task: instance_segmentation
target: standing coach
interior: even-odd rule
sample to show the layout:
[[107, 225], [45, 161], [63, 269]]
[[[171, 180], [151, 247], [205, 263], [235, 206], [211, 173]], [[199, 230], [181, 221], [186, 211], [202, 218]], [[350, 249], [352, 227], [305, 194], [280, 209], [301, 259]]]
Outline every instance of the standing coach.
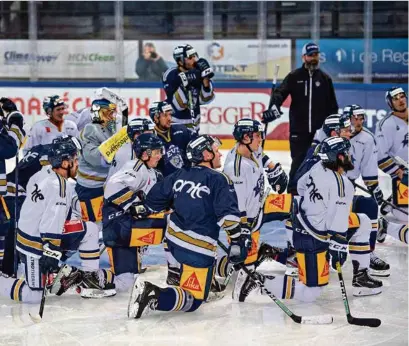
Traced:
[[329, 75], [322, 71], [319, 67], [320, 52], [318, 46], [314, 43], [307, 43], [302, 50], [302, 57], [303, 63], [302, 67], [294, 70], [288, 74], [280, 85], [274, 91], [272, 95], [272, 107], [263, 113], [263, 122], [267, 123], [275, 120], [282, 114], [280, 108], [288, 95], [291, 95], [291, 104], [289, 113], [290, 127], [290, 148], [292, 161], [289, 177], [290, 181], [305, 158], [307, 150], [311, 145], [315, 131], [321, 127], [325, 119], [328, 115], [338, 113], [338, 106], [332, 81]]

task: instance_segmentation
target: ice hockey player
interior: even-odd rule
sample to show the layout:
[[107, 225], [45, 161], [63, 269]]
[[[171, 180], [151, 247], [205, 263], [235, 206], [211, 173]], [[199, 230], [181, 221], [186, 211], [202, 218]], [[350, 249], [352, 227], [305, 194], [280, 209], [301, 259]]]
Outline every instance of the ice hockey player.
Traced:
[[[358, 296], [372, 295], [381, 293], [382, 282], [374, 279], [368, 274], [368, 270], [370, 259], [369, 239], [370, 227], [369, 219], [365, 218], [366, 222], [352, 231], [348, 231], [351, 204], [354, 196], [354, 187], [344, 173], [354, 167], [349, 154], [350, 146], [348, 139], [337, 137], [329, 137], [321, 143], [319, 151], [321, 161], [316, 163], [309, 172], [302, 176], [298, 183], [299, 196], [294, 197], [294, 203], [292, 212], [293, 244], [296, 249], [299, 268], [299, 281], [289, 276], [277, 276], [273, 279], [262, 276], [265, 286], [278, 297], [284, 299], [295, 299], [307, 302], [313, 301], [322, 293], [322, 288], [328, 284], [329, 278], [329, 260], [333, 268], [338, 260], [341, 265], [347, 260], [348, 246], [356, 246], [358, 251], [350, 252], [353, 265], [353, 295]], [[357, 214], [353, 217], [360, 218], [361, 214]]]
[[[257, 219], [256, 218], [260, 210], [265, 188], [264, 183], [264, 175], [266, 170], [268, 180], [273, 189], [278, 193], [283, 193], [286, 189], [288, 180], [287, 176], [281, 167], [280, 163], [274, 163], [263, 155], [261, 146], [264, 136], [264, 129], [262, 125], [259, 121], [245, 118], [238, 121], [234, 126], [233, 135], [237, 142], [233, 149], [227, 154], [224, 165], [223, 172], [232, 180], [237, 196], [241, 219], [241, 225], [242, 233], [247, 234], [252, 245], [248, 252], [245, 262], [248, 269], [254, 271], [259, 257], [268, 255], [273, 258], [277, 258], [281, 263], [285, 264], [287, 259], [287, 252], [263, 243], [259, 252], [259, 245], [261, 218]], [[242, 268], [238, 273], [237, 279], [233, 291], [233, 299], [243, 301], [250, 291], [256, 287]], [[225, 276], [227, 269], [227, 258], [224, 257], [219, 260], [217, 271], [220, 276]]]
[[229, 260], [233, 263], [242, 263], [245, 259], [248, 245], [248, 237], [242, 235], [240, 224], [240, 213], [238, 206], [237, 198], [232, 182], [228, 176], [215, 170], [221, 167], [221, 154], [218, 147], [218, 141], [207, 135], [202, 135], [190, 142], [187, 148], [187, 156], [192, 163], [192, 167], [183, 168], [168, 176], [162, 181], [153, 186], [146, 198], [145, 209], [158, 212], [172, 207], [173, 211], [170, 215], [166, 233], [169, 249], [172, 254], [181, 265], [181, 278], [179, 286], [171, 286], [167, 288], [161, 288], [149, 282], [144, 282], [137, 278], [135, 282], [128, 305], [128, 318], [139, 318], [153, 310], [166, 311], [180, 311], [191, 312], [197, 310], [206, 299], [209, 292], [213, 276], [220, 226], [225, 230], [231, 240], [229, 250]]
[[133, 143], [137, 137], [141, 134], [146, 133], [154, 133], [154, 128], [155, 126], [151, 120], [147, 118], [134, 118], [128, 123], [127, 128], [127, 134], [130, 141], [125, 143], [119, 148], [114, 157], [112, 161], [110, 166], [108, 175], [107, 180], [115, 173], [121, 169], [125, 163], [131, 160], [135, 159], [135, 154], [133, 148]]
[[110, 137], [115, 133], [116, 127], [115, 119], [116, 115], [116, 105], [106, 99], [97, 99], [92, 102], [91, 108], [92, 114], [92, 123], [86, 125], [79, 137], [83, 148], [82, 154], [79, 160], [79, 164], [76, 190], [81, 206], [83, 220], [86, 221], [96, 222], [99, 226], [102, 219], [102, 214], [103, 196], [104, 192], [103, 187], [109, 172], [110, 165], [106, 161], [98, 149], [99, 145]]
[[139, 274], [141, 270], [140, 247], [159, 244], [162, 242], [166, 226], [165, 214], [141, 215], [136, 212], [143, 201], [144, 197], [158, 181], [158, 174], [155, 168], [163, 154], [163, 142], [154, 134], [145, 133], [138, 136], [133, 143], [133, 148], [135, 155], [135, 159], [129, 161], [107, 181], [104, 191], [103, 222], [103, 240], [108, 252], [111, 268], [115, 275], [115, 284], [118, 291], [124, 291], [130, 288], [134, 281], [134, 274]]
[[199, 57], [195, 49], [190, 44], [176, 46], [173, 52], [173, 57], [176, 62], [177, 66], [168, 69], [163, 75], [163, 86], [167, 97], [166, 101], [176, 110], [172, 121], [176, 124], [182, 124], [199, 133], [200, 125], [200, 105], [210, 103], [215, 97], [211, 78], [215, 75], [207, 60]]
[[185, 166], [190, 166], [191, 164], [186, 156], [186, 147], [191, 140], [197, 138], [197, 134], [183, 125], [176, 124], [172, 125], [173, 115], [173, 111], [172, 106], [165, 101], [160, 101], [152, 104], [149, 110], [150, 112], [150, 116], [155, 125], [155, 132], [162, 141], [165, 148], [165, 153], [163, 158], [159, 163], [158, 168], [164, 176], [166, 176]]
[[[36, 173], [29, 181], [27, 185], [27, 197], [23, 204], [19, 221], [19, 227], [17, 239], [17, 249], [22, 257], [25, 269], [25, 278], [17, 279], [0, 277], [0, 294], [16, 301], [35, 303], [40, 301], [44, 284], [52, 273], [58, 273], [50, 287], [50, 292], [60, 295], [74, 284], [82, 287], [82, 294], [87, 297], [92, 297], [97, 293], [103, 296], [115, 295], [114, 287], [105, 284], [107, 275], [105, 270], [98, 271], [99, 261], [98, 233], [95, 226], [89, 223], [85, 223], [80, 220], [67, 221], [71, 211], [73, 190], [72, 186], [66, 182], [68, 178], [75, 177], [78, 166], [78, 153], [82, 147], [75, 138], [55, 138], [48, 156], [51, 165]], [[59, 260], [64, 260], [64, 253], [68, 250], [79, 250], [84, 271], [65, 265], [59, 268]]]
[[[400, 87], [394, 87], [387, 91], [385, 97], [387, 105], [391, 108], [391, 113], [379, 122], [376, 127], [376, 132], [375, 136], [378, 147], [378, 166], [382, 171], [391, 176], [392, 180], [392, 195], [388, 200], [408, 213], [408, 173], [407, 169], [408, 159], [408, 118], [407, 95], [405, 91]], [[384, 204], [381, 208], [381, 213], [385, 216], [380, 218], [379, 226], [378, 241], [383, 242], [387, 234], [407, 244], [408, 242], [408, 226], [407, 224], [408, 216], [396, 209]], [[406, 167], [396, 162], [395, 158], [402, 160]]]
[[23, 153], [25, 154], [34, 146], [41, 144], [43, 145], [52, 143], [53, 139], [64, 134], [76, 137], [78, 138], [79, 134], [76, 124], [69, 120], [65, 120], [64, 117], [67, 107], [66, 103], [57, 95], [53, 95], [45, 98], [43, 102], [43, 109], [48, 118], [43, 120], [37, 121], [31, 128], [28, 134], [26, 142], [23, 149]]
[[5, 251], [5, 242], [13, 213], [13, 209], [8, 208], [5, 199], [7, 192], [6, 160], [16, 156], [24, 138], [25, 134], [23, 127], [24, 121], [22, 114], [18, 112], [14, 103], [10, 100], [6, 98], [1, 98], [0, 101], [0, 181], [0, 274], [3, 269], [3, 259]]

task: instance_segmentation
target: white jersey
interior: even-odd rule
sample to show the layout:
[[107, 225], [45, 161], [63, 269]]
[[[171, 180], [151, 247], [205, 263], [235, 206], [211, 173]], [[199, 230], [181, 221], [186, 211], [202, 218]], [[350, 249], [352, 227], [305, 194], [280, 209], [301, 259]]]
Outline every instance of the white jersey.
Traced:
[[378, 152], [374, 136], [369, 130], [364, 128], [357, 134], [352, 136], [350, 140], [351, 146], [350, 152], [352, 161], [354, 165], [354, 169], [346, 173], [348, 178], [355, 180], [361, 175], [366, 186], [378, 185], [378, 165], [377, 158]]
[[135, 155], [132, 147], [132, 143], [130, 142], [125, 142], [119, 149], [116, 153], [111, 163], [111, 165], [109, 169], [107, 180], [122, 168], [126, 162], [130, 161], [135, 159]]
[[31, 177], [27, 185], [27, 195], [21, 209], [19, 223], [19, 229], [17, 237], [17, 250], [29, 256], [38, 257], [42, 255], [43, 244], [50, 243], [56, 246], [60, 246], [65, 222], [70, 212], [73, 195], [73, 185], [68, 184], [66, 179], [54, 172], [50, 166], [45, 166], [38, 172]]
[[354, 187], [347, 177], [331, 170], [324, 168], [322, 162], [318, 162], [312, 167], [310, 171], [302, 176], [299, 180], [297, 186], [297, 190], [301, 198], [297, 219], [308, 233], [320, 241], [326, 241], [328, 232], [335, 232], [344, 234], [348, 230], [349, 213], [354, 194]]
[[143, 191], [146, 195], [157, 181], [157, 175], [155, 169], [148, 168], [141, 160], [138, 159], [129, 161], [107, 181], [104, 191], [104, 199], [116, 205], [125, 211], [131, 206], [133, 202], [137, 200], [136, 192]]
[[87, 124], [92, 122], [91, 115], [91, 109], [92, 108], [88, 107], [87, 108], [83, 108], [69, 114], [65, 116], [65, 120], [69, 120], [74, 122], [76, 125], [78, 129], [78, 131], [82, 131], [85, 127]]
[[396, 116], [391, 113], [379, 122], [377, 123], [375, 136], [378, 149], [378, 167], [387, 174], [391, 174], [399, 168], [394, 161], [393, 157], [396, 155], [408, 163], [408, 123], [404, 120]]
[[319, 144], [328, 137], [322, 128], [316, 130], [312, 143], [312, 145], [317, 145]]
[[25, 144], [23, 150], [24, 156], [33, 146], [40, 145], [51, 144], [54, 139], [63, 135], [68, 135], [73, 136], [79, 138], [79, 133], [77, 127], [75, 123], [69, 120], [64, 120], [62, 126], [59, 128], [48, 119], [44, 119], [39, 121], [34, 124], [29, 133]]
[[242, 222], [247, 222], [252, 223], [256, 217], [261, 207], [261, 203], [264, 193], [264, 166], [267, 167], [270, 161], [262, 152], [261, 147], [258, 152], [252, 153], [251, 159], [244, 157], [237, 153], [238, 143], [227, 155], [224, 164], [223, 172], [233, 181], [238, 200], [239, 209], [241, 213], [241, 218]]

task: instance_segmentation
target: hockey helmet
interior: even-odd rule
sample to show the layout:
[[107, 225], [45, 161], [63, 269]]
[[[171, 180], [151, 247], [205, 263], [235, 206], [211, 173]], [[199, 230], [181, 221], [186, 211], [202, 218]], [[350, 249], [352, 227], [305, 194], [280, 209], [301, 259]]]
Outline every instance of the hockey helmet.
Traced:
[[151, 104], [151, 105], [149, 108], [149, 114], [153, 122], [154, 121], [155, 123], [155, 116], [157, 116], [163, 113], [170, 111], [171, 111], [173, 115], [173, 108], [170, 104], [165, 101], [159, 101]]
[[242, 141], [245, 134], [247, 134], [252, 141], [253, 138], [253, 133], [261, 132], [263, 140], [264, 138], [264, 127], [259, 121], [248, 118], [244, 118], [240, 120], [234, 125], [233, 135], [236, 141]]
[[364, 120], [366, 115], [365, 111], [360, 105], [354, 104], [352, 105], [347, 105], [343, 110], [343, 114], [348, 115], [350, 118], [359, 116], [363, 116]]
[[191, 45], [187, 44], [184, 45], [180, 45], [174, 48], [173, 53], [173, 57], [177, 65], [180, 61], [183, 65], [186, 58], [194, 57], [194, 56], [198, 58], [199, 57], [196, 51]]
[[155, 126], [151, 120], [147, 118], [136, 118], [131, 120], [127, 126], [127, 132], [129, 139], [133, 142], [136, 134], [141, 134], [146, 131], [153, 131]]
[[155, 150], [160, 149], [164, 154], [164, 147], [163, 143], [159, 137], [154, 134], [146, 133], [147, 134], [142, 134], [136, 138], [136, 139], [133, 143], [133, 149], [137, 158], [141, 159], [142, 156], [144, 152], [147, 152], [147, 155], [150, 156], [152, 155], [152, 151]]
[[112, 110], [110, 111], [115, 111], [116, 109], [116, 105], [108, 100], [106, 99], [97, 99], [93, 101], [91, 105], [91, 118], [93, 122], [101, 122], [102, 118], [101, 117], [100, 110], [105, 109]]
[[341, 115], [339, 114], [332, 114], [328, 116], [324, 121], [322, 128], [327, 137], [330, 137], [332, 131], [336, 131], [337, 134], [339, 134], [340, 130], [340, 119]]
[[403, 88], [394, 86], [387, 91], [386, 92], [385, 96], [385, 100], [390, 109], [396, 111], [396, 110], [393, 106], [392, 99], [397, 95], [403, 93], [406, 99], [407, 99], [407, 95]]
[[350, 142], [347, 138], [339, 137], [328, 137], [321, 143], [318, 155], [323, 162], [332, 163], [337, 163], [338, 155], [341, 154], [347, 156], [349, 152], [351, 146]]
[[212, 147], [215, 143], [220, 146], [221, 144], [220, 140], [215, 137], [208, 135], [200, 135], [199, 137], [189, 142], [186, 149], [186, 155], [189, 161], [195, 164], [200, 164], [198, 163], [204, 162], [204, 156], [203, 154], [205, 150], [209, 151], [209, 152], [214, 154]]
[[81, 152], [82, 148], [80, 143], [77, 138], [67, 135], [63, 135], [65, 136], [58, 137], [53, 140], [50, 150], [48, 152], [48, 160], [53, 168], [59, 168], [64, 160], [69, 160], [73, 159], [75, 155], [77, 155]]
[[63, 99], [61, 99], [59, 95], [53, 95], [51, 96], [45, 97], [43, 101], [43, 108], [45, 112], [48, 116], [51, 116], [52, 112], [56, 107], [63, 106], [66, 108], [67, 108], [67, 104], [65, 103]]

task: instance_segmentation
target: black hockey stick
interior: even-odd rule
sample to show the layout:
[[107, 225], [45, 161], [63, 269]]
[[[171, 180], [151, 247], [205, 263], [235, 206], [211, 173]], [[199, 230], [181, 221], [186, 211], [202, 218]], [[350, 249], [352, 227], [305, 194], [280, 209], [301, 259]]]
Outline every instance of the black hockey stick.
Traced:
[[[246, 274], [249, 275], [252, 280], [259, 286], [261, 290], [271, 298], [280, 308], [280, 309], [296, 323], [303, 324], [332, 324], [333, 320], [332, 316], [328, 315], [314, 316], [300, 316], [296, 315], [284, 304], [271, 292], [269, 291], [253, 272], [250, 271], [243, 263], [236, 265], [241, 269], [243, 269]], [[228, 250], [223, 243], [218, 240], [218, 245], [228, 254]]]
[[19, 186], [18, 177], [19, 179], [18, 172], [19, 154], [19, 150], [17, 150], [17, 152], [15, 161], [15, 194], [14, 209], [15, 207], [14, 214], [14, 245], [13, 272], [13, 278], [17, 278], [18, 265], [19, 261], [19, 256], [17, 250], [17, 244], [18, 222], [18, 205], [19, 203], [18, 198]]
[[[275, 65], [275, 69], [274, 71], [272, 85], [270, 97], [269, 102], [268, 109], [271, 109], [273, 101], [273, 95], [276, 87], [279, 69], [279, 64]], [[266, 123], [264, 129], [264, 138], [262, 142], [262, 147], [264, 150], [265, 141], [267, 136], [268, 124], [269, 123]]]
[[[384, 199], [382, 199], [382, 202], [390, 206], [400, 212], [404, 214], [408, 215], [408, 212], [400, 208], [394, 204]], [[358, 184], [353, 181], [352, 182], [355, 187], [356, 187], [369, 194], [372, 196], [374, 195], [367, 189]]]
[[379, 327], [381, 324], [381, 320], [376, 318], [361, 318], [353, 317], [350, 312], [349, 304], [347, 295], [344, 281], [342, 271], [342, 269], [339, 261], [337, 261], [336, 264], [337, 271], [343, 300], [347, 318], [348, 323], [350, 324], [362, 326], [375, 327]]
[[47, 288], [49, 281], [49, 272], [46, 273], [46, 278], [42, 294], [41, 302], [40, 304], [39, 311], [38, 315], [34, 315], [34, 316], [30, 313], [29, 315], [33, 322], [37, 323], [41, 323], [44, 310], [44, 309], [46, 297], [48, 293], [48, 289]]

